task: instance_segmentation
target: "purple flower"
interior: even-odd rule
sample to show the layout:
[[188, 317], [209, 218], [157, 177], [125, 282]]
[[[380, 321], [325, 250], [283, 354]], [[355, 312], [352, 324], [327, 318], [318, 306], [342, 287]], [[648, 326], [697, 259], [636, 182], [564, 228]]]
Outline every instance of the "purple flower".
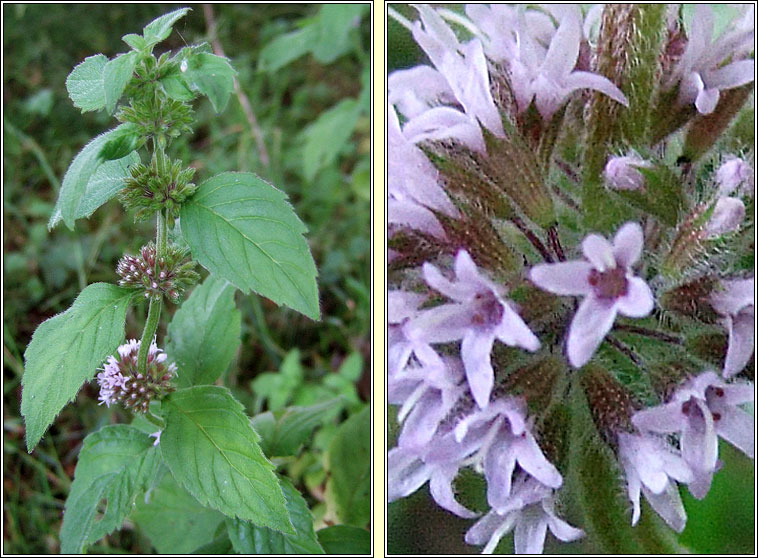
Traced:
[[[424, 458], [426, 451], [422, 448], [414, 448], [398, 447], [388, 451], [388, 503], [413, 493], [429, 481], [431, 495], [439, 506], [463, 518], [472, 518], [479, 515], [467, 509], [456, 501], [452, 486], [453, 481], [462, 465], [462, 461], [457, 454], [446, 460], [438, 460], [427, 463]], [[434, 443], [429, 445], [434, 448]]]
[[[526, 405], [524, 399], [508, 397], [495, 400], [485, 408], [474, 411], [459, 422], [453, 431], [455, 441], [466, 455], [475, 454], [468, 461], [476, 467], [483, 469], [487, 484], [487, 496], [489, 505], [498, 511], [508, 505], [511, 494], [511, 481], [517, 464], [525, 472], [547, 487], [558, 488], [562, 485], [562, 476], [553, 464], [545, 457], [531, 432], [526, 417]], [[440, 454], [449, 455], [450, 450], [441, 445], [430, 451], [429, 460]]]
[[680, 433], [680, 445], [683, 458], [693, 472], [694, 480], [689, 483], [690, 492], [698, 499], [704, 498], [710, 487], [713, 473], [717, 470], [718, 450], [718, 435], [752, 458], [754, 454], [753, 418], [737, 405], [754, 400], [754, 386], [749, 383], [737, 383], [727, 384], [720, 379], [715, 372], [707, 371], [690, 380], [677, 390], [668, 403], [652, 408], [638, 411], [631, 419], [640, 430], [661, 433]]
[[579, 368], [588, 362], [612, 326], [618, 312], [628, 317], [644, 317], [652, 311], [654, 304], [652, 293], [644, 280], [634, 276], [631, 268], [641, 255], [643, 244], [642, 228], [636, 223], [630, 222], [622, 226], [616, 234], [612, 244], [599, 235], [593, 234], [586, 237], [582, 244], [583, 254], [588, 261], [574, 261], [537, 265], [530, 270], [530, 280], [540, 288], [559, 295], [585, 296], [570, 326], [567, 343], [567, 355], [572, 366]]
[[566, 542], [574, 541], [584, 536], [584, 532], [570, 525], [558, 517], [554, 510], [554, 498], [552, 489], [525, 475], [519, 475], [514, 482], [513, 492], [506, 503], [499, 509], [493, 509], [478, 521], [465, 535], [465, 542], [474, 545], [485, 545], [482, 554], [492, 554], [503, 536], [514, 530], [515, 554], [540, 554], [543, 550], [545, 537], [548, 529], [560, 540]]
[[603, 174], [608, 187], [615, 190], [644, 190], [645, 179], [641, 172], [636, 169], [643, 168], [652, 168], [652, 164], [637, 156], [614, 156], [609, 159], [605, 167]]
[[691, 22], [687, 44], [683, 54], [667, 82], [669, 87], [679, 82], [679, 102], [683, 104], [694, 103], [700, 114], [711, 114], [715, 109], [720, 96], [720, 91], [738, 87], [754, 80], [754, 61], [746, 58], [753, 49], [754, 37], [754, 7], [749, 8], [743, 17], [734, 22], [717, 40], [713, 41], [713, 25], [714, 21], [712, 8], [706, 4], [698, 4]]
[[444, 343], [461, 340], [461, 356], [469, 385], [475, 400], [480, 407], [487, 406], [494, 383], [494, 371], [489, 357], [495, 338], [508, 345], [521, 347], [535, 352], [541, 344], [501, 293], [503, 289], [480, 274], [468, 252], [460, 249], [455, 260], [456, 281], [449, 281], [431, 264], [425, 263], [423, 267], [424, 279], [428, 285], [454, 301], [421, 312], [407, 323], [404, 330], [409, 339], [422, 339], [428, 343]]
[[686, 514], [676, 484], [673, 480], [685, 483], [691, 482], [695, 477], [681, 456], [674, 452], [672, 448], [660, 439], [649, 435], [632, 434], [621, 432], [618, 436], [619, 459], [626, 475], [628, 495], [634, 506], [633, 511], [632, 525], [636, 525], [640, 516], [640, 492], [642, 492], [652, 507], [674, 531], [680, 532], [685, 528]]
[[718, 196], [725, 196], [729, 195], [736, 191], [740, 195], [746, 194], [751, 196], [754, 191], [754, 173], [752, 168], [748, 162], [736, 157], [732, 157], [723, 163], [716, 172], [716, 181], [719, 187]]
[[388, 147], [392, 155], [388, 162], [388, 224], [411, 227], [441, 239], [446, 239], [445, 232], [432, 210], [438, 211], [452, 217], [458, 216], [458, 212], [437, 181], [438, 173], [420, 149], [403, 136], [394, 107], [390, 106], [388, 110]]
[[721, 280], [721, 290], [711, 294], [710, 301], [713, 309], [724, 317], [723, 322], [729, 333], [729, 343], [723, 370], [724, 377], [729, 378], [741, 371], [747, 364], [754, 350], [754, 278], [738, 280]]
[[711, 218], [705, 226], [705, 230], [708, 236], [713, 237], [737, 230], [740, 226], [745, 218], [746, 210], [743, 203], [740, 199], [731, 197], [720, 197], [716, 203]]
[[397, 420], [404, 424], [398, 440], [398, 445], [404, 447], [423, 447], [431, 441], [439, 426], [462, 396], [467, 392], [464, 381], [463, 367], [459, 360], [447, 357], [437, 362], [416, 366], [409, 365], [388, 380], [388, 403], [400, 406]]
[[553, 8], [554, 16], [561, 22], [550, 40], [547, 50], [539, 44], [534, 32], [525, 17], [523, 8], [519, 8], [517, 28], [518, 44], [516, 55], [510, 60], [511, 85], [520, 112], [525, 111], [533, 99], [541, 116], [547, 121], [565, 103], [567, 98], [573, 91], [587, 88], [599, 91], [627, 107], [628, 101], [620, 89], [604, 76], [584, 71], [575, 71], [583, 33], [581, 16], [578, 5], [567, 5]]

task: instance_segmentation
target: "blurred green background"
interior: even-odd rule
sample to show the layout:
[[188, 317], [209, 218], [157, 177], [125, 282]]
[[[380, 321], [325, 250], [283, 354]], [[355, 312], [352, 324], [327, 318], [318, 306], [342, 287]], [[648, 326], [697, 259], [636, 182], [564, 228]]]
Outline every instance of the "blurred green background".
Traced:
[[[694, 553], [713, 554], [755, 554], [755, 475], [754, 462], [728, 444], [721, 441], [719, 457], [724, 461], [723, 469], [715, 475], [713, 485], [707, 497], [701, 501], [694, 499], [686, 489], [680, 490], [688, 516], [687, 527], [678, 540]], [[463, 536], [472, 525], [473, 521], [459, 518], [436, 506], [429, 493], [428, 484], [410, 497], [388, 504], [388, 554], [480, 554], [481, 548], [464, 544]], [[388, 72], [421, 64], [430, 64], [407, 30], [390, 16], [387, 21]], [[586, 540], [569, 544], [559, 542], [548, 533], [544, 554], [593, 554], [601, 551]], [[737, 12], [737, 6], [713, 4], [715, 15], [714, 33], [719, 34]], [[391, 7], [411, 21], [417, 20], [416, 11], [408, 5], [395, 4]], [[512, 535], [500, 542], [499, 550], [507, 552], [513, 548]], [[395, 426], [390, 420], [390, 448], [394, 446]], [[464, 4], [449, 4], [444, 7], [462, 12]], [[694, 12], [694, 5], [684, 5], [686, 17]], [[390, 408], [390, 416], [395, 415], [395, 408]]]
[[[310, 232], [306, 235], [319, 270], [318, 280], [323, 319], [318, 324], [256, 296], [235, 298], [243, 316], [242, 347], [223, 379], [252, 414], [276, 405], [303, 404], [340, 394], [349, 402], [348, 411], [370, 399], [370, 31], [368, 6], [214, 4], [210, 15], [199, 5], [189, 4], [194, 10], [176, 24], [170, 38], [156, 47], [156, 54], [213, 38], [211, 31], [237, 71], [239, 83], [253, 113], [245, 110], [235, 95], [223, 113], [217, 116], [206, 98], [195, 101], [195, 130], [172, 144], [169, 154], [197, 168], [195, 183], [226, 170], [253, 171], [287, 193]], [[24, 449], [24, 427], [19, 412], [24, 350], [39, 323], [68, 307], [83, 286], [97, 281], [116, 282], [116, 261], [125, 252], [133, 253], [155, 234], [151, 222], [135, 224], [115, 199], [98, 210], [90, 220], [78, 220], [75, 233], [62, 226], [49, 233], [46, 226], [63, 176], [72, 159], [88, 140], [117, 124], [103, 112], [81, 114], [69, 101], [64, 82], [69, 72], [86, 57], [100, 52], [110, 57], [129, 49], [120, 36], [140, 31], [150, 20], [181, 6], [168, 4], [4, 5], [4, 169], [3, 193], [4, 265], [4, 408], [4, 553], [11, 554], [58, 553], [58, 534], [64, 507], [83, 437], [106, 423], [130, 421], [126, 412], [97, 406], [97, 387], [93, 382], [83, 388], [75, 402], [65, 408], [31, 456]], [[153, 549], [144, 533], [130, 524], [90, 549], [95, 553], [150, 553]], [[321, 480], [316, 462], [296, 464], [300, 472], [291, 472], [319, 516]], [[127, 315], [126, 338], [139, 337], [147, 308], [136, 305]], [[267, 371], [293, 379], [301, 388], [269, 381]], [[173, 310], [170, 304], [158, 332], [161, 340]], [[250, 385], [257, 378], [262, 390], [255, 394]]]

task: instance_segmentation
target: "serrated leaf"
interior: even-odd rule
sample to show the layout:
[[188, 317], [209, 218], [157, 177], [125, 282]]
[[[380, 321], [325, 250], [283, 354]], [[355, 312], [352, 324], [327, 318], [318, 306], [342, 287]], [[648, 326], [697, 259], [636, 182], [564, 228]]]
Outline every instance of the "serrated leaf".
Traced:
[[88, 286], [82, 291], [68, 310], [45, 321], [37, 328], [24, 354], [25, 360], [21, 408], [21, 412], [25, 419], [27, 448], [31, 452], [61, 409], [76, 395], [83, 383], [94, 376], [97, 367], [101, 365], [106, 357], [114, 352], [124, 337], [124, 327], [126, 312], [132, 294], [129, 290], [110, 284], [96, 283]]
[[[115, 192], [106, 196], [120, 179], [127, 175], [126, 168], [139, 160], [136, 154], [132, 153], [124, 158], [104, 163], [100, 156], [102, 150], [109, 140], [121, 133], [123, 125], [99, 135], [87, 144], [75, 157], [65, 174], [53, 213], [48, 224], [48, 230], [54, 228], [61, 219], [73, 231], [75, 219], [88, 216], [99, 206], [92, 208], [93, 200], [101, 200], [104, 204]], [[101, 166], [109, 165], [92, 185], [89, 184]], [[84, 198], [89, 199], [82, 208]]]
[[359, 26], [362, 17], [370, 8], [368, 4], [325, 4], [320, 9], [318, 17], [318, 37], [312, 48], [314, 57], [318, 61], [325, 64], [332, 63], [340, 56], [350, 51], [354, 47], [349, 34]]
[[121, 54], [106, 64], [103, 70], [103, 83], [105, 95], [105, 106], [108, 113], [111, 115], [126, 86], [132, 77], [137, 61], [139, 54], [133, 51], [125, 54]]
[[73, 69], [66, 79], [66, 86], [69, 96], [76, 107], [80, 109], [82, 113], [102, 109], [105, 105], [105, 90], [103, 82], [103, 73], [108, 60], [102, 53], [87, 58]]
[[140, 35], [136, 34], [127, 34], [122, 37], [122, 40], [136, 51], [141, 51], [147, 48], [147, 43], [144, 38]]
[[292, 554], [307, 555], [324, 553], [316, 537], [313, 526], [313, 518], [304, 499], [287, 479], [281, 479], [282, 490], [286, 501], [286, 507], [295, 530], [295, 534], [286, 534], [242, 520], [227, 518], [226, 523], [229, 536], [235, 551], [240, 554]]
[[151, 48], [158, 43], [166, 39], [171, 33], [174, 23], [179, 19], [185, 16], [192, 9], [188, 8], [181, 8], [157, 18], [143, 28], [143, 36], [147, 46]]
[[209, 275], [207, 279], [193, 291], [191, 295], [176, 312], [167, 330], [168, 336], [166, 352], [176, 362], [178, 369], [177, 383], [181, 388], [201, 384], [211, 384], [226, 370], [233, 358], [240, 344], [241, 316], [234, 303], [235, 288], [224, 279]]
[[370, 407], [366, 406], [363, 410], [352, 416], [340, 426], [329, 448], [328, 457], [328, 467], [330, 478], [327, 484], [327, 492], [338, 516], [343, 523], [360, 527], [366, 526], [371, 518], [370, 494], [371, 440]]
[[332, 555], [351, 554], [371, 554], [371, 545], [370, 534], [368, 530], [346, 525], [335, 525], [317, 531], [317, 537], [325, 553]]
[[279, 372], [265, 372], [257, 375], [251, 382], [252, 391], [258, 397], [268, 401], [268, 409], [274, 411], [282, 409], [291, 398], [296, 389], [303, 383], [304, 371], [300, 362], [301, 357], [299, 349], [295, 348], [289, 351], [281, 363]]
[[251, 423], [261, 437], [260, 445], [265, 454], [270, 457], [274, 457], [296, 455], [299, 449], [312, 435], [315, 428], [319, 425], [334, 418], [343, 408], [341, 398], [335, 398], [307, 407], [291, 406], [278, 413], [267, 412], [254, 416]]
[[258, 444], [259, 439], [241, 405], [226, 388], [215, 386], [197, 386], [178, 390], [162, 401], [162, 408], [166, 422], [159, 446], [164, 460], [177, 481], [204, 506], [212, 507], [231, 517], [237, 517], [287, 533], [294, 533], [287, 511], [283, 494], [273, 470], [274, 465], [265, 458]]
[[[160, 459], [152, 438], [130, 425], [107, 425], [86, 437], [78, 461], [74, 480], [67, 501], [61, 529], [61, 552], [66, 554], [83, 552], [87, 544], [97, 541], [120, 526], [134, 504], [137, 496], [145, 491], [155, 476], [160, 463]], [[102, 499], [107, 500], [107, 507], [102, 517], [96, 521], [94, 516]]]
[[318, 37], [318, 27], [314, 24], [310, 24], [300, 29], [277, 37], [265, 46], [261, 51], [258, 58], [258, 71], [274, 72], [278, 70], [306, 53], [310, 52], [314, 42]]
[[185, 554], [213, 541], [217, 528], [224, 518], [220, 512], [203, 506], [175, 481], [171, 473], [166, 470], [161, 480], [145, 498], [138, 501], [135, 510], [131, 515], [150, 539], [151, 543], [160, 554]]
[[226, 58], [220, 57], [209, 53], [193, 51], [182, 63], [182, 78], [191, 90], [196, 91], [208, 97], [217, 113], [222, 112], [226, 106], [230, 96], [234, 89], [234, 77], [237, 73]]
[[269, 298], [277, 304], [284, 304], [315, 320], [320, 318], [316, 277], [317, 271], [303, 234], [307, 229], [297, 216], [284, 193], [253, 174], [228, 172], [216, 176], [200, 184], [196, 193], [181, 209], [182, 233], [197, 261], [212, 273], [224, 278], [244, 292], [252, 291]]
[[314, 179], [318, 171], [333, 162], [345, 146], [352, 135], [361, 109], [356, 99], [344, 99], [336, 105], [321, 114], [316, 121], [309, 125], [303, 132], [303, 137], [305, 142], [303, 156], [303, 168], [306, 179], [310, 181]]

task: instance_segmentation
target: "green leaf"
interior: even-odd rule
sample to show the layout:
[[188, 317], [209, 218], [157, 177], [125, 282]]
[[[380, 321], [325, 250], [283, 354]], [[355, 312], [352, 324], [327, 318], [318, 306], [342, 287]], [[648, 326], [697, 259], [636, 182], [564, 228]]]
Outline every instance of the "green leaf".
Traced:
[[366, 406], [363, 410], [352, 416], [340, 426], [329, 448], [328, 457], [328, 467], [330, 478], [327, 484], [327, 492], [338, 516], [342, 522], [359, 527], [367, 526], [371, 518], [370, 495], [371, 439], [370, 406]]
[[210, 274], [203, 284], [194, 289], [191, 295], [176, 312], [167, 330], [168, 338], [166, 351], [176, 363], [178, 368], [177, 383], [180, 388], [200, 384], [212, 384], [226, 370], [233, 358], [240, 344], [241, 316], [234, 303], [235, 288], [225, 280]]
[[131, 79], [139, 56], [137, 52], [132, 51], [128, 53], [119, 55], [105, 65], [103, 72], [103, 81], [105, 96], [105, 106], [108, 114], [112, 114], [118, 101], [122, 95], [126, 86]]
[[196, 193], [181, 209], [182, 233], [197, 261], [212, 273], [224, 278], [246, 293], [252, 291], [269, 298], [277, 304], [284, 304], [315, 320], [320, 317], [316, 277], [317, 271], [303, 234], [307, 229], [294, 212], [284, 193], [253, 174], [228, 172], [211, 178], [200, 184]]
[[117, 160], [125, 157], [138, 148], [140, 138], [135, 125], [128, 123], [122, 125], [115, 129], [109, 139], [103, 147], [99, 154], [100, 158], [105, 161]]
[[307, 407], [301, 407], [295, 406], [289, 407], [278, 413], [267, 412], [254, 416], [251, 423], [261, 437], [260, 447], [268, 457], [275, 457], [296, 455], [301, 446], [311, 437], [315, 428], [336, 416], [341, 410], [343, 406], [340, 398], [335, 398]]
[[66, 79], [66, 87], [70, 97], [76, 107], [80, 109], [82, 113], [102, 109], [106, 103], [103, 79], [104, 69], [109, 60], [102, 54], [98, 54], [88, 57], [73, 69]]
[[159, 447], [175, 479], [203, 505], [212, 507], [231, 517], [239, 517], [279, 531], [293, 533], [281, 489], [273, 472], [274, 466], [266, 459], [258, 445], [259, 438], [251, 426], [242, 406], [226, 388], [214, 386], [199, 386], [177, 390], [162, 401], [162, 408], [166, 422]]
[[193, 550], [190, 554], [201, 555], [218, 555], [235, 554], [228, 534], [226, 530], [224, 530], [223, 534], [217, 537], [212, 541]]
[[181, 8], [160, 17], [154, 20], [143, 28], [143, 36], [147, 47], [151, 48], [158, 43], [166, 39], [171, 33], [174, 23], [179, 19], [185, 16], [192, 9], [188, 8]]
[[361, 109], [356, 99], [343, 99], [338, 104], [321, 114], [316, 121], [309, 125], [303, 132], [304, 141], [303, 166], [305, 178], [310, 181], [314, 179], [320, 169], [332, 163], [337, 157], [345, 146], [352, 135]]
[[144, 38], [140, 35], [136, 34], [127, 34], [122, 37], [122, 40], [136, 51], [144, 51], [147, 47], [147, 43]]
[[319, 30], [316, 24], [310, 24], [298, 30], [278, 36], [264, 47], [261, 51], [258, 58], [258, 71], [274, 72], [278, 70], [306, 53], [310, 52], [314, 42], [318, 38]]
[[152, 544], [160, 554], [185, 554], [213, 541], [217, 528], [224, 518], [223, 514], [215, 510], [204, 507], [183, 488], [176, 481], [166, 468], [165, 473], [154, 489], [150, 491], [148, 497], [139, 501], [131, 517], [149, 537]]
[[330, 555], [351, 554], [371, 554], [371, 543], [369, 531], [359, 528], [346, 525], [336, 525], [319, 530], [316, 533], [319, 541], [325, 552]]
[[[61, 531], [61, 552], [66, 554], [83, 552], [87, 544], [94, 542], [118, 528], [134, 505], [136, 498], [146, 490], [156, 474], [160, 461], [158, 453], [154, 447], [154, 439], [132, 426], [120, 424], [106, 426], [86, 437], [78, 461], [74, 480], [66, 504]], [[102, 499], [107, 500], [106, 512], [97, 521], [94, 516]]]
[[304, 499], [287, 479], [281, 479], [282, 490], [286, 501], [286, 507], [295, 530], [295, 534], [284, 534], [266, 527], [261, 527], [247, 521], [227, 518], [226, 522], [228, 533], [234, 549], [238, 554], [323, 554], [324, 552], [317, 540], [313, 526], [313, 518]]
[[318, 37], [313, 47], [313, 54], [317, 61], [326, 64], [334, 62], [338, 57], [350, 51], [353, 45], [350, 34], [356, 31], [362, 17], [370, 8], [368, 4], [325, 4], [320, 9], [318, 17]]
[[195, 98], [196, 95], [190, 89], [179, 73], [173, 74], [173, 73], [164, 77], [160, 81], [164, 91], [169, 98], [179, 101], [189, 101]]
[[34, 333], [25, 353], [21, 413], [25, 418], [27, 447], [30, 453], [61, 409], [75, 396], [83, 383], [93, 377], [97, 367], [101, 365], [106, 357], [114, 352], [124, 337], [124, 327], [126, 312], [132, 293], [128, 290], [110, 284], [96, 283], [88, 286], [82, 291], [68, 310], [43, 322]]
[[303, 383], [304, 373], [300, 361], [301, 356], [298, 349], [291, 349], [283, 360], [279, 372], [269, 372], [261, 373], [252, 380], [251, 385], [252, 390], [257, 397], [268, 401], [268, 408], [273, 411], [283, 408], [291, 398], [295, 390]]
[[222, 112], [226, 106], [230, 96], [234, 89], [234, 77], [237, 73], [226, 58], [203, 52], [194, 52], [182, 62], [182, 78], [191, 90], [196, 91], [208, 97], [217, 113]]
[[[65, 174], [53, 213], [48, 223], [48, 230], [54, 228], [61, 219], [72, 231], [76, 219], [90, 215], [99, 205], [93, 207], [94, 201], [104, 203], [117, 192], [116, 185], [123, 185], [121, 179], [127, 176], [127, 167], [140, 160], [134, 152], [117, 161], [104, 162], [100, 156], [101, 151], [110, 140], [122, 133], [124, 124], [98, 136], [88, 143], [75, 157]], [[97, 178], [94, 176], [101, 166], [109, 165]]]

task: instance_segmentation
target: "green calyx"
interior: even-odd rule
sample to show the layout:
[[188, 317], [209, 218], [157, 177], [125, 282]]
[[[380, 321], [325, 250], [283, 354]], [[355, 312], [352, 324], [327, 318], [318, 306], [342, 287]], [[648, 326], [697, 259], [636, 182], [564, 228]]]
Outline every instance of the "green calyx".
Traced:
[[168, 161], [164, 172], [159, 168], [157, 156], [154, 154], [150, 165], [136, 164], [129, 169], [130, 175], [126, 180], [125, 186], [119, 195], [119, 199], [126, 209], [136, 211], [135, 220], [145, 220], [156, 212], [165, 208], [170, 219], [178, 217], [181, 204], [195, 193], [197, 188], [195, 184], [189, 181], [194, 177], [195, 169], [190, 167], [182, 168], [182, 160]]
[[194, 121], [192, 107], [184, 102], [166, 98], [161, 94], [156, 93], [141, 99], [137, 98], [132, 99], [128, 107], [122, 107], [115, 116], [121, 122], [133, 124], [137, 133], [141, 136], [148, 138], [160, 138], [175, 139], [185, 132], [191, 132], [191, 125]]

